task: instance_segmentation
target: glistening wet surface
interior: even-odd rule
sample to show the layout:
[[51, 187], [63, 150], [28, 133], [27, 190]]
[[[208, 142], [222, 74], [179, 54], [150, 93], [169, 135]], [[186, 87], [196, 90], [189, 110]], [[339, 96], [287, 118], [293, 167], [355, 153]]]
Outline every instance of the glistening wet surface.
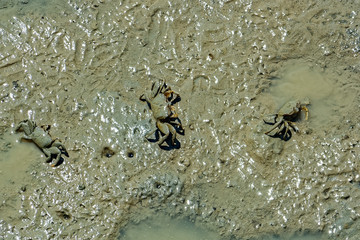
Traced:
[[[155, 211], [177, 219], [189, 219], [195, 226], [220, 235], [222, 239], [262, 239], [266, 236], [286, 237], [321, 232], [326, 239], [359, 239], [360, 209], [357, 201], [360, 197], [359, 132], [359, 89], [359, 5], [348, 1], [206, 1], [171, 1], [71, 0], [65, 1], [7, 0], [0, 2], [0, 153], [5, 174], [1, 176], [3, 193], [0, 205], [0, 238], [79, 239], [116, 239], [120, 231], [131, 225], [153, 217]], [[306, 97], [310, 99], [309, 120], [296, 123], [299, 129], [287, 141], [263, 134], [271, 127], [262, 120], [269, 114], [275, 114], [286, 101]], [[16, 141], [25, 133], [14, 133], [15, 126], [24, 119], [31, 119], [39, 125], [50, 125], [49, 135], [63, 143], [69, 154], [59, 166], [53, 167], [46, 163], [44, 154], [32, 143]], [[172, 146], [169, 138], [161, 147], [145, 138], [146, 134], [157, 128], [157, 121], [166, 121], [169, 130], [174, 124], [169, 118], [177, 114], [185, 131], [176, 135], [176, 146]], [[168, 97], [153, 108], [139, 98], [144, 94], [151, 95], [151, 85], [166, 80]], [[181, 95], [176, 103], [169, 103], [172, 99], [172, 91]]]

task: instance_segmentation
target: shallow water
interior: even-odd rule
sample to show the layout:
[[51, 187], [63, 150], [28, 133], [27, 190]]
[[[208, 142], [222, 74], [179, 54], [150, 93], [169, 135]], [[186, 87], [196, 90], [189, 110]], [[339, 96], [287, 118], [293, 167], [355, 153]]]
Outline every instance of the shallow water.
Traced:
[[[329, 1], [171, 1], [90, 1], [74, 0], [62, 1], [9, 0], [1, 2], [0, 43], [0, 127], [1, 191], [5, 191], [0, 206], [0, 238], [115, 239], [125, 227], [152, 217], [155, 211], [177, 219], [187, 219], [201, 229], [218, 234], [225, 239], [261, 239], [265, 236], [284, 238], [322, 232], [325, 239], [358, 239], [360, 209], [356, 201], [360, 198], [359, 129], [359, 63], [358, 4]], [[184, 129], [184, 134], [177, 134], [175, 146], [159, 145], [143, 137], [157, 126], [152, 110], [138, 98], [145, 93], [150, 94], [152, 83], [162, 79], [182, 98], [174, 105]], [[287, 100], [306, 97], [310, 99], [309, 120], [298, 123], [300, 131], [286, 141], [264, 135], [269, 126], [262, 121], [265, 116], [275, 113]], [[43, 154], [33, 143], [19, 142], [21, 133], [14, 133], [14, 127], [23, 119], [32, 119], [39, 125], [51, 125], [50, 134], [64, 143], [69, 153], [62, 164], [54, 168], [45, 162]]]
[[355, 101], [356, 93], [348, 94], [337, 82], [337, 75], [330, 70], [324, 71], [320, 67], [312, 65], [301, 60], [293, 60], [286, 63], [286, 65], [280, 70], [279, 77], [273, 80], [270, 89], [270, 95], [274, 97], [275, 104], [279, 109], [285, 102], [296, 99], [306, 99], [310, 100], [310, 118], [311, 124], [315, 127], [321, 127], [330, 124], [331, 121], [339, 121], [338, 116], [339, 109], [343, 108]]
[[2, 145], [0, 159], [0, 193], [1, 191], [0, 201], [3, 205], [0, 209], [2, 220], [7, 220], [12, 218], [19, 217], [21, 210], [21, 202], [18, 198], [19, 193], [26, 191], [26, 190], [32, 182], [36, 182], [33, 177], [34, 166], [38, 165], [37, 162], [41, 157], [41, 152], [36, 147], [29, 143], [25, 144], [19, 144], [19, 136], [16, 136], [8, 132], [2, 135], [1, 141]]
[[135, 224], [129, 226], [123, 231], [121, 231], [122, 235], [118, 237], [118, 239], [125, 240], [135, 240], [139, 239], [158, 240], [201, 240], [215, 240], [221, 238], [217, 234], [209, 232], [201, 228], [197, 228], [194, 224], [185, 220], [176, 220], [171, 218], [167, 216], [157, 216], [152, 218], [135, 225]]
[[19, 144], [18, 136], [8, 134], [2, 135], [5, 137], [1, 140], [5, 142], [5, 147], [9, 149], [3, 150], [0, 159], [1, 179], [1, 183], [0, 187], [3, 189], [7, 186], [9, 186], [9, 182], [12, 182], [14, 184], [19, 185], [19, 183], [25, 184], [30, 179], [22, 179], [20, 178], [27, 174], [30, 176], [29, 172], [27, 172], [31, 165], [36, 164], [43, 154], [32, 144]]
[[[117, 239], [122, 240], [140, 240], [138, 239], [157, 240], [215, 240], [221, 239], [225, 240], [231, 238], [222, 237], [211, 231], [206, 230], [201, 227], [197, 226], [192, 222], [184, 219], [175, 219], [165, 215], [155, 214], [148, 219], [143, 220], [136, 224], [135, 223], [131, 223], [119, 232], [120, 233]], [[259, 235], [258, 239], [269, 240], [314, 240], [327, 239], [325, 235], [321, 233], [302, 233], [300, 234], [285, 234], [273, 236], [269, 235]]]

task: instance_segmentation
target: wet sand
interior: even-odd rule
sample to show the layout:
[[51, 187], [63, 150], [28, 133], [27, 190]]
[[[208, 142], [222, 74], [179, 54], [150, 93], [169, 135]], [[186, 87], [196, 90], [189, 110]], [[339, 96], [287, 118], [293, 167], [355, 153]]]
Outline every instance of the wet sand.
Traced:
[[[87, 1], [73, 0], [65, 1], [7, 0], [1, 2], [0, 45], [0, 164], [1, 177], [0, 238], [116, 239], [131, 233], [133, 222], [146, 229], [146, 221], [161, 213], [167, 219], [190, 221], [196, 226], [224, 239], [305, 238], [314, 236], [318, 239], [358, 239], [360, 209], [358, 203], [360, 193], [359, 156], [359, 63], [358, 5], [349, 2], [317, 1], [298, 2], [278, 1], [173, 1], [109, 1], [101, 0]], [[148, 105], [138, 98], [145, 93], [150, 94], [152, 82], [163, 80], [182, 97], [174, 106], [184, 129], [184, 134], [176, 134], [176, 147], [161, 147], [143, 137], [156, 127], [156, 122]], [[287, 141], [265, 135], [271, 126], [264, 123], [265, 116], [276, 113], [287, 100], [310, 98], [309, 120], [297, 123], [299, 130]], [[15, 126], [24, 119], [32, 119], [39, 125], [51, 125], [50, 134], [64, 143], [69, 154], [59, 166], [51, 167], [44, 155], [33, 143], [19, 140], [24, 133], [14, 133]], [[159, 237], [163, 229], [159, 219]]]

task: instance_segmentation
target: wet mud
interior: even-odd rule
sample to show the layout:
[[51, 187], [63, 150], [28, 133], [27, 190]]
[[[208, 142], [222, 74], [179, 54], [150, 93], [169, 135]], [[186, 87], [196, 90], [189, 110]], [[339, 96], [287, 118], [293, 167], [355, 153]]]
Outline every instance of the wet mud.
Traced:
[[[132, 224], [145, 228], [149, 225], [160, 233], [166, 230], [164, 220], [153, 221], [161, 214], [172, 227], [170, 220], [191, 222], [200, 229], [205, 229], [221, 239], [283, 239], [315, 237], [319, 239], [358, 239], [360, 226], [359, 123], [359, 27], [358, 4], [348, 1], [170, 1], [71, 0], [65, 1], [8, 0], [0, 2], [0, 173], [0, 238], [79, 239], [124, 239], [131, 234]], [[163, 79], [182, 99], [173, 105], [184, 131], [176, 136], [176, 147], [164, 148], [144, 137], [157, 127], [152, 109], [138, 98], [145, 93], [150, 94], [152, 83]], [[26, 119], [34, 120], [39, 125], [51, 125], [51, 138], [62, 140], [69, 154], [59, 166], [51, 167], [43, 153], [31, 142], [20, 141], [22, 134], [14, 131], [18, 123]], [[276, 113], [287, 100], [310, 98], [309, 119], [297, 122], [298, 130], [286, 141], [264, 135], [271, 127], [262, 120], [269, 115]], [[164, 145], [171, 144], [170, 138]]]

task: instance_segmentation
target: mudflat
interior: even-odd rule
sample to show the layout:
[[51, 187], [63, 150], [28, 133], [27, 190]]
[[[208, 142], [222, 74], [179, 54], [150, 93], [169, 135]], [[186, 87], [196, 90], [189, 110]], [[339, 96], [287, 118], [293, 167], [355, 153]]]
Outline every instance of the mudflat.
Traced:
[[[360, 50], [358, 4], [347, 1], [201, 1], [179, 0], [174, 1], [38, 0], [7, 0], [0, 3], [0, 211], [0, 238], [79, 239], [130, 239], [134, 223], [143, 228], [153, 227], [160, 236], [174, 227], [162, 228], [167, 222], [190, 221], [222, 239], [307, 238], [314, 236], [318, 239], [358, 239], [360, 226], [359, 123], [359, 54]], [[156, 120], [148, 104], [139, 99], [143, 93], [151, 94], [151, 84], [161, 80], [182, 98], [173, 104], [184, 131], [176, 136], [174, 147], [169, 139], [161, 145], [144, 137], [156, 128]], [[308, 120], [296, 123], [299, 131], [286, 141], [263, 134], [272, 127], [262, 121], [266, 116], [276, 113], [285, 102], [304, 98], [310, 99]], [[17, 123], [29, 118], [39, 125], [50, 125], [50, 137], [60, 139], [69, 153], [58, 166], [51, 167], [43, 153], [30, 141], [20, 141], [22, 134], [14, 131]], [[159, 220], [150, 220], [159, 214], [163, 217]], [[152, 137], [159, 138], [163, 133], [158, 132]], [[179, 232], [173, 229], [174, 239]]]

